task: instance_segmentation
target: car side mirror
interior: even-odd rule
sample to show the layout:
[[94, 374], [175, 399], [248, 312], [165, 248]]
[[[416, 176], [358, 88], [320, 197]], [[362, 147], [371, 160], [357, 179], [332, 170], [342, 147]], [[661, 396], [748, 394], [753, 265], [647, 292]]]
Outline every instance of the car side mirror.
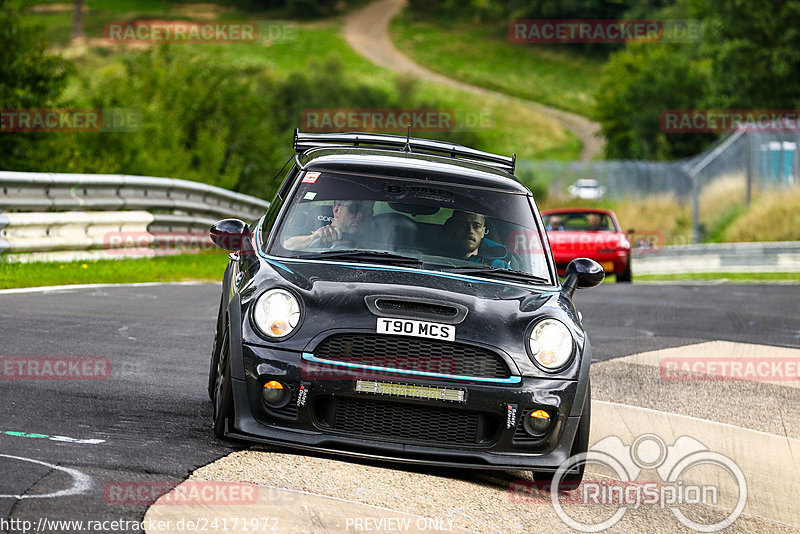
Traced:
[[592, 259], [586, 258], [577, 258], [569, 263], [565, 272], [565, 280], [562, 287], [562, 293], [571, 298], [576, 289], [593, 287], [601, 283], [605, 277], [605, 272], [601, 265]]
[[221, 220], [214, 224], [210, 230], [210, 239], [219, 247], [228, 251], [241, 251], [250, 248], [249, 242], [251, 235], [249, 226], [244, 222], [238, 219], [230, 218]]

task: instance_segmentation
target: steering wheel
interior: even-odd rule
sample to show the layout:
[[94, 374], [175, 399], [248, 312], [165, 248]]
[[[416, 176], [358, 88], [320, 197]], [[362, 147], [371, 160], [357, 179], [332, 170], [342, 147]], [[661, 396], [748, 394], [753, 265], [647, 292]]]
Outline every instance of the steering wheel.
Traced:
[[[355, 248], [356, 237], [353, 233], [341, 232], [341, 238], [335, 241], [327, 247], [333, 250], [347, 248]], [[309, 244], [307, 248], [326, 248], [323, 242], [322, 237], [318, 236], [313, 240]]]

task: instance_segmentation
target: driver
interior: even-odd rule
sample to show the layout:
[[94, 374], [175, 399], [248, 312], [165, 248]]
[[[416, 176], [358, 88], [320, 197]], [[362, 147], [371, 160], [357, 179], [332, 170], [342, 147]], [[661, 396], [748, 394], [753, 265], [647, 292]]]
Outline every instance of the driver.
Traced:
[[333, 205], [333, 216], [330, 224], [320, 227], [309, 235], [296, 236], [286, 239], [283, 243], [283, 247], [289, 250], [295, 250], [309, 248], [311, 244], [317, 242], [320, 247], [329, 247], [341, 241], [345, 241], [362, 231], [366, 223], [373, 215], [374, 201], [335, 201]]
[[458, 258], [499, 268], [511, 269], [510, 263], [505, 259], [508, 251], [503, 245], [485, 238], [487, 231], [485, 224], [485, 219], [483, 215], [461, 211], [454, 211], [453, 215], [444, 223], [451, 241], [451, 249], [454, 256]]

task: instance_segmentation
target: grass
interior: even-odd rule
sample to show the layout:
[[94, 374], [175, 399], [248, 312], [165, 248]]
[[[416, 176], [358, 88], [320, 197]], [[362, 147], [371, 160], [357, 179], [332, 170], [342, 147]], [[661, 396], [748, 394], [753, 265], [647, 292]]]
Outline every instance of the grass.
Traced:
[[195, 281], [221, 281], [223, 273], [229, 259], [226, 254], [218, 253], [209, 254], [193, 254], [136, 259], [102, 260], [64, 262], [48, 262], [16, 263], [0, 261], [0, 289], [14, 288], [78, 284], [154, 282]]
[[[503, 154], [517, 153], [520, 158], [565, 160], [576, 159], [582, 146], [579, 139], [550, 118], [521, 104], [509, 104], [507, 99], [482, 96], [433, 83], [410, 80], [375, 65], [355, 53], [341, 36], [342, 17], [294, 24], [289, 39], [256, 43], [171, 45], [194, 55], [206, 55], [211, 60], [246, 67], [262, 68], [277, 76], [289, 76], [292, 72], [303, 71], [312, 72], [328, 61], [337, 61], [342, 67], [342, 76], [390, 91], [411, 94], [409, 107], [421, 107], [418, 103], [425, 103], [424, 107], [454, 111], [457, 124], [471, 119], [483, 120], [482, 124], [462, 126], [473, 134], [475, 148]], [[79, 77], [88, 78], [100, 75], [106, 70], [118, 69], [126, 54], [137, 52], [126, 45], [110, 45], [97, 42], [107, 21], [126, 19], [168, 18], [174, 5], [163, 2], [148, 2], [137, 8], [138, 2], [128, 1], [126, 10], [114, 10], [106, 3], [89, 2], [90, 8], [86, 25], [87, 42], [68, 45], [70, 13], [28, 14], [27, 19], [45, 22], [49, 36], [58, 45], [53, 48], [75, 63], [79, 74], [72, 78], [64, 97], [81, 104], [82, 90]], [[274, 13], [243, 13], [226, 6], [217, 18], [275, 20]], [[434, 132], [420, 132], [421, 136], [442, 137]]]
[[[414, 101], [431, 103], [428, 107], [454, 111], [457, 123], [467, 117], [486, 118], [486, 126], [464, 127], [473, 132], [478, 140], [475, 148], [503, 154], [517, 153], [520, 158], [569, 160], [576, 159], [581, 149], [580, 140], [551, 119], [520, 104], [509, 104], [507, 99], [482, 96], [432, 83], [407, 79], [388, 70], [376, 66], [353, 51], [340, 35], [341, 20], [298, 24], [297, 40], [273, 43], [266, 47], [257, 45], [212, 45], [207, 49], [225, 61], [249, 65], [262, 65], [279, 76], [298, 70], [312, 71], [325, 61], [336, 60], [343, 66], [343, 75], [370, 85], [375, 85], [390, 91], [396, 91], [401, 87], [416, 95]], [[437, 137], [435, 133], [421, 132], [422, 136]], [[193, 45], [198, 50], [209, 45]]]
[[563, 207], [592, 207], [608, 209], [614, 211], [624, 231], [632, 229], [638, 234], [653, 235], [659, 239], [659, 246], [691, 243], [691, 209], [689, 205], [683, 204], [672, 195], [654, 195], [646, 198], [594, 201], [590, 200], [555, 197], [550, 197], [538, 203], [540, 210]]
[[440, 21], [424, 21], [412, 18], [407, 10], [392, 21], [390, 29], [393, 40], [399, 49], [421, 64], [437, 72], [465, 82], [587, 116], [593, 105], [603, 61], [551, 46], [512, 43], [507, 39], [507, 25], [471, 25], [460, 21], [456, 27]]
[[635, 275], [635, 263], [634, 266], [634, 282], [683, 281], [709, 281], [739, 283], [745, 282], [790, 281], [795, 281], [800, 282], [800, 272], [796, 273], [696, 273], [682, 274], [660, 275]]
[[723, 234], [725, 242], [769, 241], [800, 241], [800, 186], [785, 190], [761, 192], [753, 201], [751, 207], [729, 224]]

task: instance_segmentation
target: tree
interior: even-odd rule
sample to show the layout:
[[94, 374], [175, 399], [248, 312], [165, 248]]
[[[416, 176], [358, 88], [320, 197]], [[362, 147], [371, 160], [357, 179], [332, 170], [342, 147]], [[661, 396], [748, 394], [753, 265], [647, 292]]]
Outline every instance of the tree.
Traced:
[[792, 109], [800, 103], [800, 0], [723, 0], [711, 2], [706, 0], [697, 4], [697, 15], [704, 19], [704, 52], [711, 60], [713, 65], [711, 84], [712, 97], [709, 104], [716, 107], [754, 109]]
[[603, 134], [607, 141], [605, 157], [619, 159], [652, 159], [661, 160], [678, 158], [697, 154], [713, 137], [708, 135], [664, 133], [661, 129], [660, 120], [662, 111], [672, 109], [690, 109], [702, 106], [708, 97], [710, 68], [709, 62], [693, 57], [680, 45], [629, 44], [622, 50], [613, 55], [606, 66], [596, 99], [595, 117], [601, 122]]
[[[22, 24], [18, 12], [0, 0], [0, 111], [7, 110], [50, 107], [57, 104], [65, 87], [71, 65], [61, 58], [45, 52], [46, 44], [40, 37], [38, 28]], [[0, 132], [0, 169], [22, 170], [27, 161], [32, 146], [42, 134], [36, 133], [18, 133]], [[3, 120], [3, 128], [7, 128]]]
[[73, 13], [73, 21], [72, 36], [71, 36], [73, 40], [78, 38], [83, 37], [84, 31], [84, 12], [83, 14], [84, 0], [76, 0], [75, 3]]

